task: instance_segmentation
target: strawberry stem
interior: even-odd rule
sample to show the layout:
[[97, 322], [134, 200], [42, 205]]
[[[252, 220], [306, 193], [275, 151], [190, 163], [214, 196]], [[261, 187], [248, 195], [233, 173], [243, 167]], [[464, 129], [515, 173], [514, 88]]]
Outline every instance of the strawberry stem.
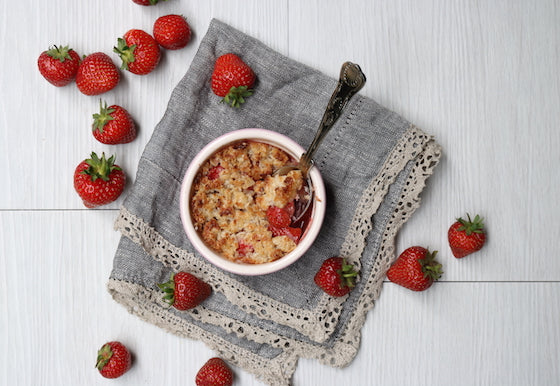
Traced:
[[103, 129], [106, 124], [110, 121], [116, 119], [110, 115], [116, 110], [108, 107], [106, 101], [103, 107], [103, 101], [100, 98], [100, 112], [93, 114], [94, 123], [93, 124], [93, 130], [99, 130], [100, 133], [103, 133]]
[[353, 265], [348, 263], [347, 262], [343, 257], [342, 262], [342, 267], [338, 272], [341, 278], [342, 284], [342, 286], [347, 286], [345, 287], [353, 288], [355, 285], [355, 281], [358, 274], [355, 270]]
[[68, 60], [72, 60], [72, 58], [69, 53], [72, 49], [68, 46], [64, 46], [60, 47], [54, 45], [47, 50], [47, 54], [53, 58], [58, 60], [61, 62], [63, 62], [68, 59]]
[[118, 54], [122, 61], [121, 69], [125, 70], [129, 70], [128, 64], [134, 62], [135, 60], [134, 52], [136, 48], [135, 44], [128, 46], [126, 42], [123, 38], [118, 38], [118, 42], [117, 47], [113, 48], [114, 52]]
[[109, 344], [104, 344], [100, 350], [99, 349], [96, 364], [96, 368], [101, 371], [109, 361], [113, 354], [112, 350]]
[[172, 306], [174, 304], [175, 300], [174, 291], [175, 293], [175, 284], [174, 279], [175, 275], [176, 274], [172, 273], [169, 280], [166, 282], [162, 283], [158, 283], [157, 285], [160, 289], [164, 291], [165, 295], [163, 296], [163, 300], [167, 303]]
[[434, 252], [427, 251], [425, 258], [418, 260], [422, 267], [422, 271], [426, 278], [430, 278], [436, 282], [441, 276], [443, 274], [442, 265], [435, 260], [435, 256], [437, 255], [438, 251], [432, 251]]
[[102, 153], [102, 157], [100, 159], [95, 152], [91, 152], [91, 158], [84, 161], [90, 166], [81, 172], [82, 174], [86, 174], [90, 176], [92, 181], [96, 181], [99, 177], [104, 181], [109, 181], [109, 176], [112, 171], [116, 170], [120, 170], [122, 169], [114, 164], [115, 156], [113, 155], [107, 160], [104, 153]]
[[465, 231], [466, 235], [469, 236], [473, 233], [484, 233], [484, 229], [483, 218], [477, 214], [473, 220], [471, 220], [470, 214], [467, 213], [467, 221], [462, 218], [457, 218], [457, 220], [461, 225], [457, 230], [461, 231]]
[[245, 98], [253, 94], [253, 90], [248, 88], [247, 86], [241, 86], [237, 87], [232, 87], [226, 95], [221, 101], [226, 103], [232, 107], [239, 108], [241, 104], [245, 103]]

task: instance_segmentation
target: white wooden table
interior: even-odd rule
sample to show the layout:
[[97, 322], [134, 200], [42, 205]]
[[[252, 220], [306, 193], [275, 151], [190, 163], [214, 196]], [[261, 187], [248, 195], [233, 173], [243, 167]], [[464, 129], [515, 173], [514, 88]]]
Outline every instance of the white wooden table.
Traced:
[[[398, 235], [397, 250], [417, 243], [437, 250], [445, 271], [442, 280], [424, 293], [414, 293], [387, 282], [364, 327], [362, 349], [349, 368], [335, 369], [302, 359], [292, 381], [296, 385], [555, 385], [560, 383], [560, 261], [557, 249], [559, 236], [560, 146], [560, 5], [558, 1], [403, 1], [236, 0], [192, 1], [171, 0], [153, 7], [141, 7], [129, 0], [59, 1], [19, 0], [0, 3], [0, 163], [2, 171], [0, 253], [0, 385], [194, 385], [194, 374], [212, 352], [200, 342], [180, 339], [134, 317], [111, 299], [105, 288], [119, 236], [111, 227], [122, 199], [99, 210], [85, 210], [72, 185], [73, 169], [92, 151], [114, 153], [132, 182], [140, 155], [164, 111], [172, 89], [186, 71], [213, 16], [256, 37], [282, 53], [335, 77], [343, 60], [359, 62], [369, 78], [363, 93], [435, 135], [446, 153], [423, 195], [423, 204]], [[35, 64], [39, 54], [51, 44], [69, 44], [81, 54], [102, 51], [111, 54], [117, 38], [132, 27], [150, 31], [157, 16], [171, 13], [185, 14], [195, 33], [192, 43], [181, 51], [167, 52], [156, 72], [143, 78], [126, 73], [122, 84], [102, 98], [126, 107], [140, 125], [139, 136], [133, 143], [112, 147], [99, 144], [90, 133], [91, 116], [98, 108], [99, 98], [82, 96], [74, 86], [54, 88], [41, 77]], [[461, 260], [451, 257], [445, 234], [454, 218], [466, 212], [479, 213], [486, 218], [489, 240], [483, 251]], [[127, 375], [115, 381], [104, 380], [94, 368], [96, 351], [103, 342], [115, 339], [125, 342], [135, 354], [135, 364]], [[251, 375], [236, 367], [237, 385], [262, 385]]]

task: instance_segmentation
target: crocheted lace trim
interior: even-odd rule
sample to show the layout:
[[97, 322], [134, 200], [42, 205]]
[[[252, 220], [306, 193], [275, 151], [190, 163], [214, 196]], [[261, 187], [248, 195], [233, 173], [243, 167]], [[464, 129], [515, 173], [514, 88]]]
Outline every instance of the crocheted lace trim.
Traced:
[[[346, 326], [332, 347], [290, 339], [242, 322], [234, 320], [201, 307], [187, 312], [195, 319], [221, 327], [225, 332], [282, 349], [282, 354], [273, 359], [262, 358], [205, 331], [170, 313], [159, 298], [160, 291], [113, 279], [109, 280], [109, 289], [115, 299], [125, 305], [132, 312], [153, 323], [179, 335], [202, 340], [232, 362], [256, 374], [258, 378], [272, 385], [288, 384], [299, 357], [315, 358], [327, 365], [341, 367], [351, 362], [358, 350], [361, 337], [361, 330], [368, 312], [373, 306], [380, 293], [386, 272], [394, 259], [394, 239], [399, 229], [420, 205], [420, 194], [438, 162], [441, 155], [440, 147], [418, 128], [411, 126], [399, 141], [386, 161], [381, 171], [366, 189], [357, 207], [350, 230], [341, 248], [341, 254], [358, 265], [365, 246], [366, 238], [372, 228], [372, 219], [390, 186], [410, 160], [413, 164], [396, 207], [387, 223], [373, 268], [366, 280], [364, 287]], [[294, 328], [318, 342], [328, 337], [336, 326], [345, 298], [335, 299], [325, 296], [326, 305], [322, 299], [320, 305], [324, 307], [322, 312], [294, 309], [259, 294], [227, 277], [208, 263], [189, 258], [190, 253], [173, 246], [153, 229], [123, 208], [116, 223], [116, 228], [142, 246], [155, 259], [177, 270], [186, 269], [197, 273], [212, 285], [214, 289], [225, 294], [231, 302], [240, 306], [243, 310]], [[319, 322], [324, 327], [320, 330], [313, 322]]]

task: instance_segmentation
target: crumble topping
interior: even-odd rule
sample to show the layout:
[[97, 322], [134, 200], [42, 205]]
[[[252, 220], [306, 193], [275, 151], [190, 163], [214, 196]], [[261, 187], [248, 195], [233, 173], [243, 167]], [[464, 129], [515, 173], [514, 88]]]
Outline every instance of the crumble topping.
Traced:
[[282, 209], [293, 215], [294, 202], [299, 198], [299, 193], [305, 185], [301, 171], [295, 170], [283, 176], [272, 176], [273, 172], [284, 165], [296, 163], [286, 152], [272, 145], [254, 141], [239, 141], [223, 148], [212, 155], [201, 167], [194, 181], [190, 205], [195, 228], [207, 245], [231, 261], [255, 264], [270, 262], [280, 258], [294, 249], [302, 233], [302, 229], [293, 225], [277, 227], [267, 216], [267, 210], [272, 207]]

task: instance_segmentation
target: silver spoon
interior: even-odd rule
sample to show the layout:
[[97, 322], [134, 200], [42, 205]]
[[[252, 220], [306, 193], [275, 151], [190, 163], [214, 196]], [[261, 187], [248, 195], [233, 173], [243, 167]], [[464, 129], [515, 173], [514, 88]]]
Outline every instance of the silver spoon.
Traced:
[[292, 218], [294, 223], [298, 221], [307, 210], [311, 201], [311, 197], [312, 193], [311, 184], [308, 178], [308, 171], [313, 165], [313, 157], [317, 150], [320, 144], [337, 121], [348, 102], [365, 84], [366, 78], [362, 71], [358, 65], [350, 62], [345, 62], [342, 66], [337, 86], [332, 95], [327, 105], [326, 109], [314, 138], [307, 150], [301, 157], [297, 165], [286, 165], [276, 170], [272, 175], [284, 175], [293, 170], [301, 170], [305, 180], [307, 181], [307, 193], [300, 199]]

